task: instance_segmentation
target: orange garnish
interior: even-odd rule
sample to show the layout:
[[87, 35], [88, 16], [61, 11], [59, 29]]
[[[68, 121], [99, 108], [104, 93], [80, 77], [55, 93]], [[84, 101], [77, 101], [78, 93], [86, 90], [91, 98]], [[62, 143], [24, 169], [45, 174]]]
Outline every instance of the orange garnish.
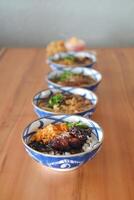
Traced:
[[43, 141], [45, 143], [51, 140], [57, 136], [58, 135], [62, 134], [64, 132], [68, 131], [68, 128], [66, 124], [65, 123], [61, 123], [59, 124], [50, 124], [43, 128], [44, 129], [40, 129], [35, 133], [37, 134], [35, 134], [31, 137], [31, 141]]

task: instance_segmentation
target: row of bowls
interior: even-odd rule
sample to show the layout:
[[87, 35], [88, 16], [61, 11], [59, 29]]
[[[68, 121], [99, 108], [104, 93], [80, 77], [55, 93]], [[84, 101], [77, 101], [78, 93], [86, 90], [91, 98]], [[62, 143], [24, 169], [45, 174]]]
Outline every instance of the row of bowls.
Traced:
[[[102, 75], [97, 71], [91, 68], [96, 61], [95, 55], [87, 52], [74, 53], [72, 54], [77, 54], [89, 56], [93, 61], [90, 65], [82, 67], [77, 67], [73, 68], [69, 67], [66, 68], [65, 66], [54, 63], [54, 60], [59, 58], [61, 56], [65, 56], [65, 53], [57, 54], [47, 60], [47, 62], [53, 71], [48, 74], [46, 80], [50, 89], [43, 90], [35, 94], [32, 102], [35, 112], [39, 118], [28, 125], [25, 129], [22, 136], [22, 140], [25, 148], [28, 153], [33, 159], [42, 164], [50, 168], [61, 171], [66, 171], [74, 169], [80, 166], [90, 159], [94, 157], [99, 150], [101, 146], [103, 139], [103, 132], [100, 126], [95, 122], [88, 118], [95, 112], [98, 99], [95, 93], [90, 90], [96, 90], [97, 86], [98, 86], [102, 79]], [[91, 127], [99, 142], [94, 146], [92, 150], [86, 152], [69, 155], [51, 155], [39, 152], [33, 149], [27, 145], [30, 137], [33, 135], [38, 128], [42, 128], [51, 123], [64, 122], [62, 121], [75, 122], [81, 121]], [[77, 94], [85, 97], [91, 102], [93, 106], [89, 109], [83, 112], [77, 113], [71, 115], [63, 114], [56, 114], [40, 108], [38, 105], [38, 100], [41, 98], [48, 98], [52, 94], [59, 92], [60, 91], [64, 92], [68, 92], [71, 94]], [[93, 85], [85, 86], [84, 88], [70, 87], [63, 87], [51, 81], [52, 78], [63, 73], [63, 70], [70, 70], [75, 73], [82, 73], [85, 75], [90, 76], [97, 82]]]

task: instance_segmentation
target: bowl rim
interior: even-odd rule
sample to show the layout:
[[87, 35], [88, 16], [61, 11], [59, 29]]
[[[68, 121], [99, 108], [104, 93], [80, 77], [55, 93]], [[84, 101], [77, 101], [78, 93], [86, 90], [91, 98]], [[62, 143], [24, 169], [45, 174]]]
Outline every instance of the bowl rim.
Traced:
[[[74, 69], [79, 69], [93, 71], [99, 74], [100, 78], [99, 82], [98, 80], [97, 82], [95, 79], [96, 83], [93, 83], [89, 85], [83, 86], [81, 86], [81, 88], [85, 88], [86, 90], [86, 88], [94, 86], [99, 84], [102, 80], [102, 74], [97, 70], [89, 68], [83, 67], [76, 67], [72, 69]], [[45, 79], [47, 82], [53, 84], [51, 85], [55, 85], [55, 86], [60, 88], [63, 87], [62, 85], [55, 83], [54, 82], [50, 80], [49, 76], [53, 75], [52, 74], [57, 72], [58, 74], [59, 72], [62, 73], [67, 70], [67, 71], [72, 70], [68, 68], [63, 69], [65, 70], [57, 70], [49, 72], [46, 74]], [[73, 86], [71, 87], [77, 88], [77, 86]], [[70, 86], [66, 86], [64, 87], [68, 87]], [[80, 74], [79, 72], [78, 74]]]
[[[41, 108], [36, 104], [34, 102], [34, 98], [39, 94], [43, 92], [48, 91], [59, 90], [59, 92], [63, 92], [59, 89], [57, 88], [47, 88], [42, 90], [41, 90], [34, 95], [32, 99], [32, 103], [33, 107], [34, 107], [39, 110], [43, 112], [45, 112], [56, 115], [65, 115], [63, 114], [68, 115], [73, 115], [73, 113], [67, 114], [65, 113], [57, 113], [50, 111], [45, 110]], [[88, 112], [92, 109], [93, 109], [97, 106], [98, 102], [98, 97], [95, 93], [90, 90], [84, 88], [76, 87], [78, 88], [70, 87], [62, 87], [63, 89], [66, 88], [78, 89], [87, 90], [85, 91], [91, 94], [96, 98], [96, 103], [92, 105], [92, 107], [87, 110], [85, 110], [81, 112], [74, 113], [74, 114], [78, 114], [77, 115], [84, 113], [82, 112]], [[68, 92], [72, 94], [74, 93]], [[81, 96], [80, 93], [79, 95]], [[88, 100], [90, 101], [89, 98]]]
[[[97, 149], [100, 148], [103, 142], [104, 138], [104, 132], [100, 125], [94, 121], [90, 119], [85, 118], [81, 116], [79, 116], [79, 118], [83, 118], [87, 120], [88, 121], [92, 122], [95, 126], [96, 123], [98, 125], [100, 129], [102, 134], [102, 138], [101, 141], [96, 143], [93, 148], [88, 150], [89, 151], [85, 151], [80, 153], [65, 155], [54, 155], [40, 152], [36, 150], [35, 150], [26, 144], [26, 143], [23, 138], [23, 136], [26, 131], [28, 127], [37, 121], [39, 121], [41, 119], [47, 120], [47, 117], [45, 117], [39, 118], [33, 121], [26, 126], [21, 135], [21, 138], [23, 145], [31, 151], [35, 152], [34, 153], [49, 157], [58, 158], [56, 157], [61, 158], [68, 158], [73, 157], [82, 156], [88, 153], [92, 152]], [[71, 115], [74, 117], [78, 117], [78, 115]], [[56, 115], [52, 115], [56, 117], [58, 116]], [[63, 116], [62, 114], [61, 116]]]
[[[74, 54], [75, 58], [76, 56], [76, 54], [81, 53], [83, 53], [84, 55], [84, 53], [89, 55], [89, 59], [90, 58], [92, 62], [89, 64], [85, 64], [80, 66], [85, 67], [89, 65], [90, 66], [91, 64], [91, 66], [95, 64], [97, 61], [96, 55], [92, 52], [84, 51], [77, 51], [79, 52], [72, 51], [68, 51], [66, 52], [62, 52], [56, 53], [53, 55], [48, 57], [47, 60], [47, 64], [54, 64], [58, 66], [60, 68], [73, 68], [78, 67], [78, 65], [74, 66], [70, 65], [59, 64], [55, 62], [54, 62], [53, 58], [57, 55], [57, 56], [63, 54], [63, 53], [68, 55], [69, 54]], [[93, 55], [94, 58], [92, 58]]]

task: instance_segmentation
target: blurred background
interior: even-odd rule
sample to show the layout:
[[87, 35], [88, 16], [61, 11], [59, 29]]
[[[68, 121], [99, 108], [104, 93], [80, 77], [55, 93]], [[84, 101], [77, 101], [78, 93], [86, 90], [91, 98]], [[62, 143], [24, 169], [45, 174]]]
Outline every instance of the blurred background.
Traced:
[[53, 40], [60, 39], [65, 39], [72, 36], [76, 36], [85, 40], [89, 47], [123, 47], [134, 46], [134, 0], [0, 0], [0, 46], [11, 47], [44, 47], [48, 43]]

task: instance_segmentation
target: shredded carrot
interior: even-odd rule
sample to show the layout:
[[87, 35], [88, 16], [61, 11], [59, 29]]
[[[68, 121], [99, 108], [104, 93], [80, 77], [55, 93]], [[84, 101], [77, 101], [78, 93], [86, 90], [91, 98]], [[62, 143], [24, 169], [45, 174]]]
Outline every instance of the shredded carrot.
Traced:
[[43, 141], [45, 143], [51, 140], [62, 133], [69, 130], [68, 129], [68, 128], [66, 124], [65, 123], [61, 123], [59, 124], [50, 124], [43, 128], [44, 129], [40, 129], [35, 133], [37, 134], [35, 134], [31, 137], [31, 141]]
[[58, 123], [60, 124], [55, 124], [55, 127], [58, 129], [56, 130], [63, 131], [67, 131], [68, 129], [67, 125], [64, 123]]

